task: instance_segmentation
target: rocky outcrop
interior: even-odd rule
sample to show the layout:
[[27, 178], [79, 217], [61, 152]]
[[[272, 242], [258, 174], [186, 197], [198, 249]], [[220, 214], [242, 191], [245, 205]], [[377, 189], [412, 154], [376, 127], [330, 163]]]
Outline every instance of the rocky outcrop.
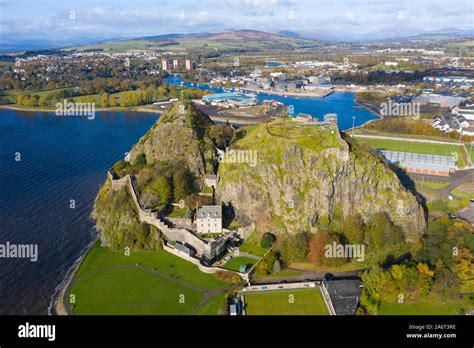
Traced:
[[206, 129], [213, 124], [212, 120], [205, 114], [195, 107], [190, 103], [177, 103], [163, 114], [157, 122], [139, 141], [132, 149], [129, 154], [129, 162], [134, 163], [141, 154], [145, 155], [146, 163], [152, 163], [156, 161], [173, 162], [180, 162], [186, 166], [196, 177], [200, 177], [207, 173], [213, 173], [212, 163], [214, 162], [215, 152], [212, 140], [206, 135]]
[[341, 137], [336, 129], [322, 129], [317, 126], [303, 126], [287, 120], [251, 127], [245, 136], [234, 143], [231, 149], [236, 151], [249, 150], [256, 151], [258, 159], [255, 166], [245, 163], [221, 163], [219, 167], [219, 183], [217, 189], [217, 199], [232, 205], [238, 219], [247, 223], [251, 221], [256, 222], [258, 230], [282, 233], [294, 233], [306, 231], [314, 232], [318, 230], [318, 222], [322, 219], [331, 219], [342, 218], [352, 214], [359, 214], [367, 222], [374, 213], [385, 212], [396, 226], [401, 227], [407, 241], [417, 241], [425, 230], [425, 218], [423, 209], [413, 194], [404, 188], [394, 173], [378, 158], [355, 145], [351, 146]]

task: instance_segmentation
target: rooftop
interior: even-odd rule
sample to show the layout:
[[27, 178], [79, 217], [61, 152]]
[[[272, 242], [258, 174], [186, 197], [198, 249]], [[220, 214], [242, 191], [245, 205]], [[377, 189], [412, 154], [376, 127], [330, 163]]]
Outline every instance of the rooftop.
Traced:
[[452, 156], [446, 156], [423, 154], [407, 152], [392, 151], [386, 150], [378, 150], [390, 163], [396, 164], [401, 166], [416, 167], [420, 167], [428, 169], [445, 170], [456, 169], [456, 157]]
[[203, 218], [208, 217], [217, 218], [221, 218], [222, 216], [222, 207], [219, 205], [214, 205], [210, 206], [202, 206], [198, 208], [197, 213], [197, 218]]
[[354, 280], [339, 280], [323, 281], [328, 293], [336, 315], [354, 315], [358, 305], [361, 292], [361, 281], [356, 279]]

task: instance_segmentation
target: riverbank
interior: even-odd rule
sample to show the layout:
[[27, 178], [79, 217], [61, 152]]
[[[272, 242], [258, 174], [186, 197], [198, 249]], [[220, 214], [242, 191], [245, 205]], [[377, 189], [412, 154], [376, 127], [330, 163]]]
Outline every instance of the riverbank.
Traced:
[[86, 247], [84, 251], [81, 255], [74, 263], [66, 274], [62, 282], [58, 285], [56, 293], [59, 295], [55, 296], [53, 294], [52, 305], [49, 309], [49, 315], [73, 315], [68, 309], [65, 304], [66, 299], [65, 297], [68, 292], [72, 282], [83, 261], [88, 254], [92, 248], [98, 241], [98, 236]]
[[279, 92], [271, 90], [267, 90], [259, 88], [241, 88], [242, 91], [247, 91], [259, 93], [271, 94], [281, 96], [305, 97], [310, 98], [322, 98], [328, 96], [334, 92], [333, 88], [329, 90], [325, 89], [318, 92]]
[[[125, 112], [130, 111], [137, 112], [141, 112], [156, 113], [161, 114], [165, 111], [160, 109], [155, 109], [143, 107], [116, 107], [112, 108], [97, 108], [93, 111], [100, 112]], [[54, 108], [24, 107], [9, 105], [0, 105], [0, 109], [7, 109], [16, 111], [37, 112], [48, 112], [55, 113], [56, 109]]]

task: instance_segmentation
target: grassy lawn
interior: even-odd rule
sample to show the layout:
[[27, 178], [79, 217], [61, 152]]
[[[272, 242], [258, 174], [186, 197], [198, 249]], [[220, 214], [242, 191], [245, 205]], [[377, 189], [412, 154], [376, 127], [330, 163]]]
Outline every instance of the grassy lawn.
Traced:
[[167, 216], [167, 217], [172, 218], [184, 217], [186, 216], [186, 212], [188, 208], [186, 207], [185, 207], [181, 209], [177, 207], [173, 206], [172, 210], [171, 211]]
[[[78, 279], [71, 289], [70, 294], [75, 294], [76, 302], [74, 309], [74, 314], [105, 315], [142, 315], [149, 314], [172, 315], [181, 315], [188, 314], [199, 302], [204, 297], [204, 293], [187, 288], [179, 284], [159, 277], [143, 269], [137, 269], [110, 268], [98, 273], [94, 273]], [[184, 302], [180, 304], [180, 295]]]
[[[130, 256], [102, 247], [97, 242], [87, 254], [74, 278], [69, 294], [74, 294], [76, 298], [74, 314], [190, 314], [202, 299], [206, 290], [226, 288], [230, 285], [210, 274], [205, 274], [198, 270], [197, 266], [162, 250], [154, 251], [132, 251]], [[217, 305], [214, 297], [202, 305], [199, 310], [205, 312], [212, 312]], [[184, 304], [179, 301], [180, 295], [184, 295]]]
[[247, 257], [237, 256], [239, 257], [234, 257], [232, 258], [222, 266], [224, 268], [235, 271], [239, 272], [240, 270], [240, 265], [247, 265], [247, 272], [257, 261], [257, 260]]
[[266, 276], [267, 277], [286, 277], [297, 276], [301, 274], [300, 272], [288, 269], [282, 269], [280, 272], [271, 274]]
[[470, 280], [463, 283], [460, 287], [460, 291], [466, 293], [474, 293], [474, 280]]
[[440, 182], [430, 181], [415, 179], [415, 183], [418, 185], [438, 190], [446, 187], [449, 186], [449, 182]]
[[467, 165], [466, 157], [466, 153], [463, 148], [463, 147], [455, 145], [417, 142], [411, 141], [405, 141], [371, 138], [358, 138], [358, 141], [369, 143], [373, 148], [378, 149], [407, 152], [413, 152], [417, 153], [447, 156], [453, 156], [453, 153], [457, 153], [458, 157], [457, 166], [463, 167]]
[[210, 194], [211, 196], [213, 191], [211, 187], [207, 187], [207, 186], [203, 188], [201, 192], [201, 193], [206, 194]]
[[101, 247], [97, 242], [92, 248], [78, 270], [76, 277], [80, 277], [88, 273], [99, 271], [110, 266], [123, 265], [134, 265], [138, 264], [151, 270], [155, 267], [157, 272], [174, 278], [185, 284], [203, 289], [213, 289], [226, 287], [228, 284], [218, 279], [214, 275], [202, 273], [197, 266], [165, 251], [161, 249], [154, 251], [131, 251], [130, 256], [125, 256], [124, 252], [117, 252], [110, 249]]
[[260, 236], [255, 233], [254, 233], [248, 237], [239, 248], [240, 251], [250, 254], [262, 257], [266, 252], [268, 250], [261, 247], [260, 242]]
[[467, 199], [474, 199], [474, 193], [471, 193], [465, 192], [457, 188], [456, 188], [451, 191], [451, 194], [457, 196]]
[[423, 302], [415, 304], [405, 304], [382, 302], [379, 312], [379, 315], [459, 315], [460, 308], [467, 309], [473, 308], [473, 303], [471, 303], [466, 295], [464, 299], [457, 301], [452, 301], [444, 303], [432, 302]]
[[224, 299], [224, 295], [223, 294], [219, 294], [212, 297], [206, 302], [197, 310], [195, 314], [200, 315], [218, 315], [221, 304]]
[[[325, 315], [329, 314], [323, 300], [319, 289], [309, 289], [307, 290], [301, 290], [279, 291], [266, 292], [247, 294], [244, 296], [245, 300], [246, 310], [246, 315]], [[291, 303], [291, 299], [294, 299], [293, 303]]]

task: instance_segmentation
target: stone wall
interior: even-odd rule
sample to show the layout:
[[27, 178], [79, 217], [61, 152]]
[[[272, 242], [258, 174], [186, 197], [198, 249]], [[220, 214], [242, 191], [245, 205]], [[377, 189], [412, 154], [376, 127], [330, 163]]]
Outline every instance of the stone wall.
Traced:
[[209, 259], [213, 259], [218, 256], [224, 253], [226, 249], [226, 242], [233, 237], [233, 233], [227, 233], [223, 234], [211, 242], [204, 240], [188, 229], [180, 228], [174, 228], [170, 227], [166, 220], [159, 217], [159, 213], [147, 209], [140, 197], [137, 185], [134, 177], [127, 175], [119, 180], [111, 168], [108, 173], [108, 176], [111, 181], [111, 188], [118, 191], [126, 185], [128, 185], [132, 198], [137, 208], [139, 215], [139, 220], [148, 224], [156, 226], [169, 241], [176, 241], [187, 244], [194, 247], [198, 256], [204, 256]]
[[207, 266], [200, 264], [200, 260], [185, 253], [179, 250], [169, 246], [163, 243], [163, 249], [168, 252], [173, 254], [194, 264], [198, 266], [199, 270], [205, 273], [211, 273], [209, 274], [215, 273], [218, 271], [224, 271], [237, 274], [245, 281], [249, 281], [251, 272], [247, 273], [242, 273], [222, 268], [221, 267]]

